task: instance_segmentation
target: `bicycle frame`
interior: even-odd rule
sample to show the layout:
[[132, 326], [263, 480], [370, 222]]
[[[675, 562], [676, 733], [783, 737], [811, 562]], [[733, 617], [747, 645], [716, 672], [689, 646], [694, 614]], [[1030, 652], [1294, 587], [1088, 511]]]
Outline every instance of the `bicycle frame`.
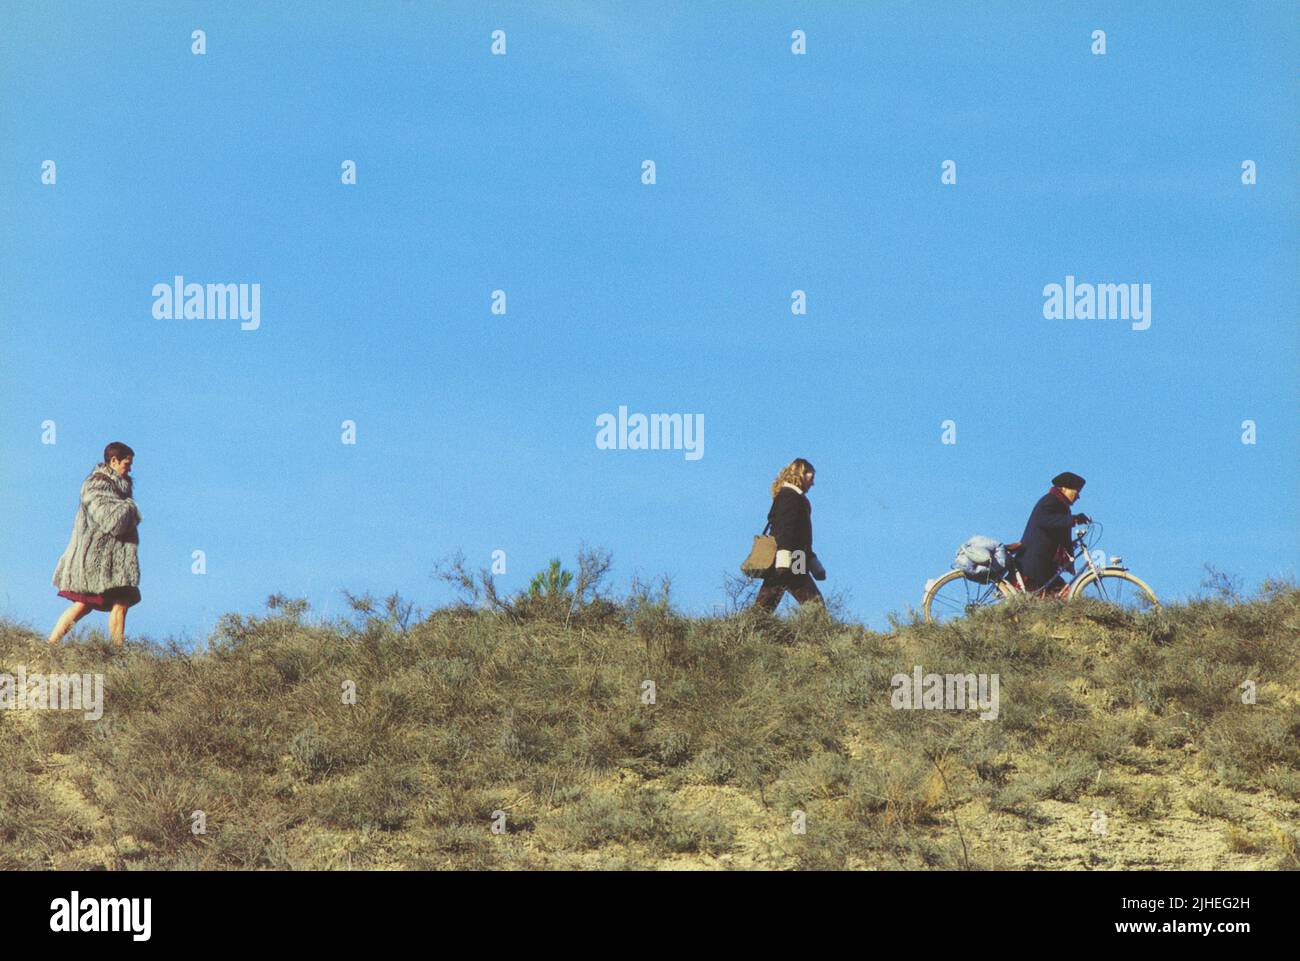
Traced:
[[[1067, 599], [1072, 597], [1079, 582], [1090, 572], [1095, 573], [1098, 577], [1099, 590], [1105, 591], [1100, 576], [1103, 571], [1112, 570], [1126, 570], [1121, 557], [1112, 557], [1109, 564], [1099, 567], [1094, 561], [1092, 553], [1088, 550], [1087, 537], [1094, 526], [1100, 529], [1101, 525], [1094, 522], [1081, 526], [1072, 538], [1072, 567], [1076, 567], [1081, 558], [1085, 566], [1083, 570], [1072, 572], [1068, 580], [1064, 577], [1065, 569], [1059, 570], [1056, 575], [1043, 586], [1032, 591], [1017, 591], [1042, 598], [1058, 578], [1063, 582], [1063, 586], [1050, 592]], [[1008, 578], [1014, 584], [1014, 578]]]

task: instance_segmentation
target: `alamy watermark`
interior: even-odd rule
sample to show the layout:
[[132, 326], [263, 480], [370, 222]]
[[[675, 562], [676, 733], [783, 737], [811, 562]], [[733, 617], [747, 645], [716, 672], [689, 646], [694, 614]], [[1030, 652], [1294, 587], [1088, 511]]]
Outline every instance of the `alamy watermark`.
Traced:
[[627, 406], [619, 406], [617, 416], [605, 412], [596, 417], [597, 432], [595, 442], [599, 450], [682, 450], [687, 461], [702, 459], [704, 452], [704, 414], [656, 413], [651, 414], [633, 413], [629, 415]]
[[100, 674], [56, 674], [28, 673], [25, 667], [19, 667], [16, 675], [0, 672], [0, 710], [63, 710], [84, 712], [85, 721], [98, 721], [103, 715], [103, 696], [104, 676]]
[[51, 917], [49, 927], [54, 933], [105, 932], [131, 933], [133, 941], [143, 942], [151, 939], [152, 898], [84, 898], [74, 889], [68, 898], [57, 898], [50, 902]]
[[1151, 325], [1151, 283], [1108, 283], [1102, 284], [1076, 283], [1073, 275], [1066, 275], [1065, 284], [1049, 283], [1041, 291], [1044, 298], [1043, 315], [1044, 319], [1071, 319], [1132, 320], [1131, 329], [1139, 331], [1148, 329]]
[[890, 678], [894, 689], [891, 699], [891, 707], [901, 710], [980, 710], [980, 720], [996, 720], [999, 715], [1000, 676], [996, 674], [925, 674], [921, 665], [915, 665], [911, 675], [899, 673]]
[[256, 330], [260, 325], [260, 283], [240, 283], [212, 284], [186, 283], [183, 275], [176, 275], [171, 285], [164, 283], [155, 284], [152, 290], [154, 300], [152, 314], [155, 319], [166, 320], [194, 319], [207, 320], [241, 319], [241, 330]]

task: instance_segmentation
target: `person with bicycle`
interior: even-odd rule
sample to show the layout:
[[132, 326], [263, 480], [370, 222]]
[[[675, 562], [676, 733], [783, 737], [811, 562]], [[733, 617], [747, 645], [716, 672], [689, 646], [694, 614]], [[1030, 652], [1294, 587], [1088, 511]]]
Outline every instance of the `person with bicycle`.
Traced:
[[1084, 478], [1068, 470], [1053, 477], [1051, 489], [1039, 499], [1032, 511], [1021, 539], [1021, 547], [1017, 557], [1017, 567], [1025, 592], [1034, 592], [1047, 587], [1058, 579], [1062, 571], [1073, 573], [1072, 528], [1078, 525], [1092, 523], [1086, 514], [1071, 514], [1070, 508], [1077, 501], [1086, 482]]

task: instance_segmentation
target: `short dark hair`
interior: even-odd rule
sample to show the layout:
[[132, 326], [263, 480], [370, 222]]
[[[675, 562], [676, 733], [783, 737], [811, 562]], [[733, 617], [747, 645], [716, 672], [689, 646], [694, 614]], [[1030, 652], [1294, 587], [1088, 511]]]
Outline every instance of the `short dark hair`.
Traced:
[[120, 442], [111, 442], [104, 448], [103, 461], [104, 464], [110, 464], [113, 459], [123, 460], [134, 456], [134, 452], [127, 444]]

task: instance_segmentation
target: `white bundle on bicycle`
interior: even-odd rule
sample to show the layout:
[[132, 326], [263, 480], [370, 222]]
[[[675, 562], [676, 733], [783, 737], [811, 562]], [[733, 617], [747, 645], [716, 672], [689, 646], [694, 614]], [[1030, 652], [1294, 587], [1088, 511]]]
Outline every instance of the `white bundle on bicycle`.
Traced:
[[999, 578], [1007, 569], [1007, 551], [1004, 543], [994, 538], [977, 535], [970, 538], [959, 547], [953, 564], [954, 568], [960, 570], [969, 578], [982, 581]]

